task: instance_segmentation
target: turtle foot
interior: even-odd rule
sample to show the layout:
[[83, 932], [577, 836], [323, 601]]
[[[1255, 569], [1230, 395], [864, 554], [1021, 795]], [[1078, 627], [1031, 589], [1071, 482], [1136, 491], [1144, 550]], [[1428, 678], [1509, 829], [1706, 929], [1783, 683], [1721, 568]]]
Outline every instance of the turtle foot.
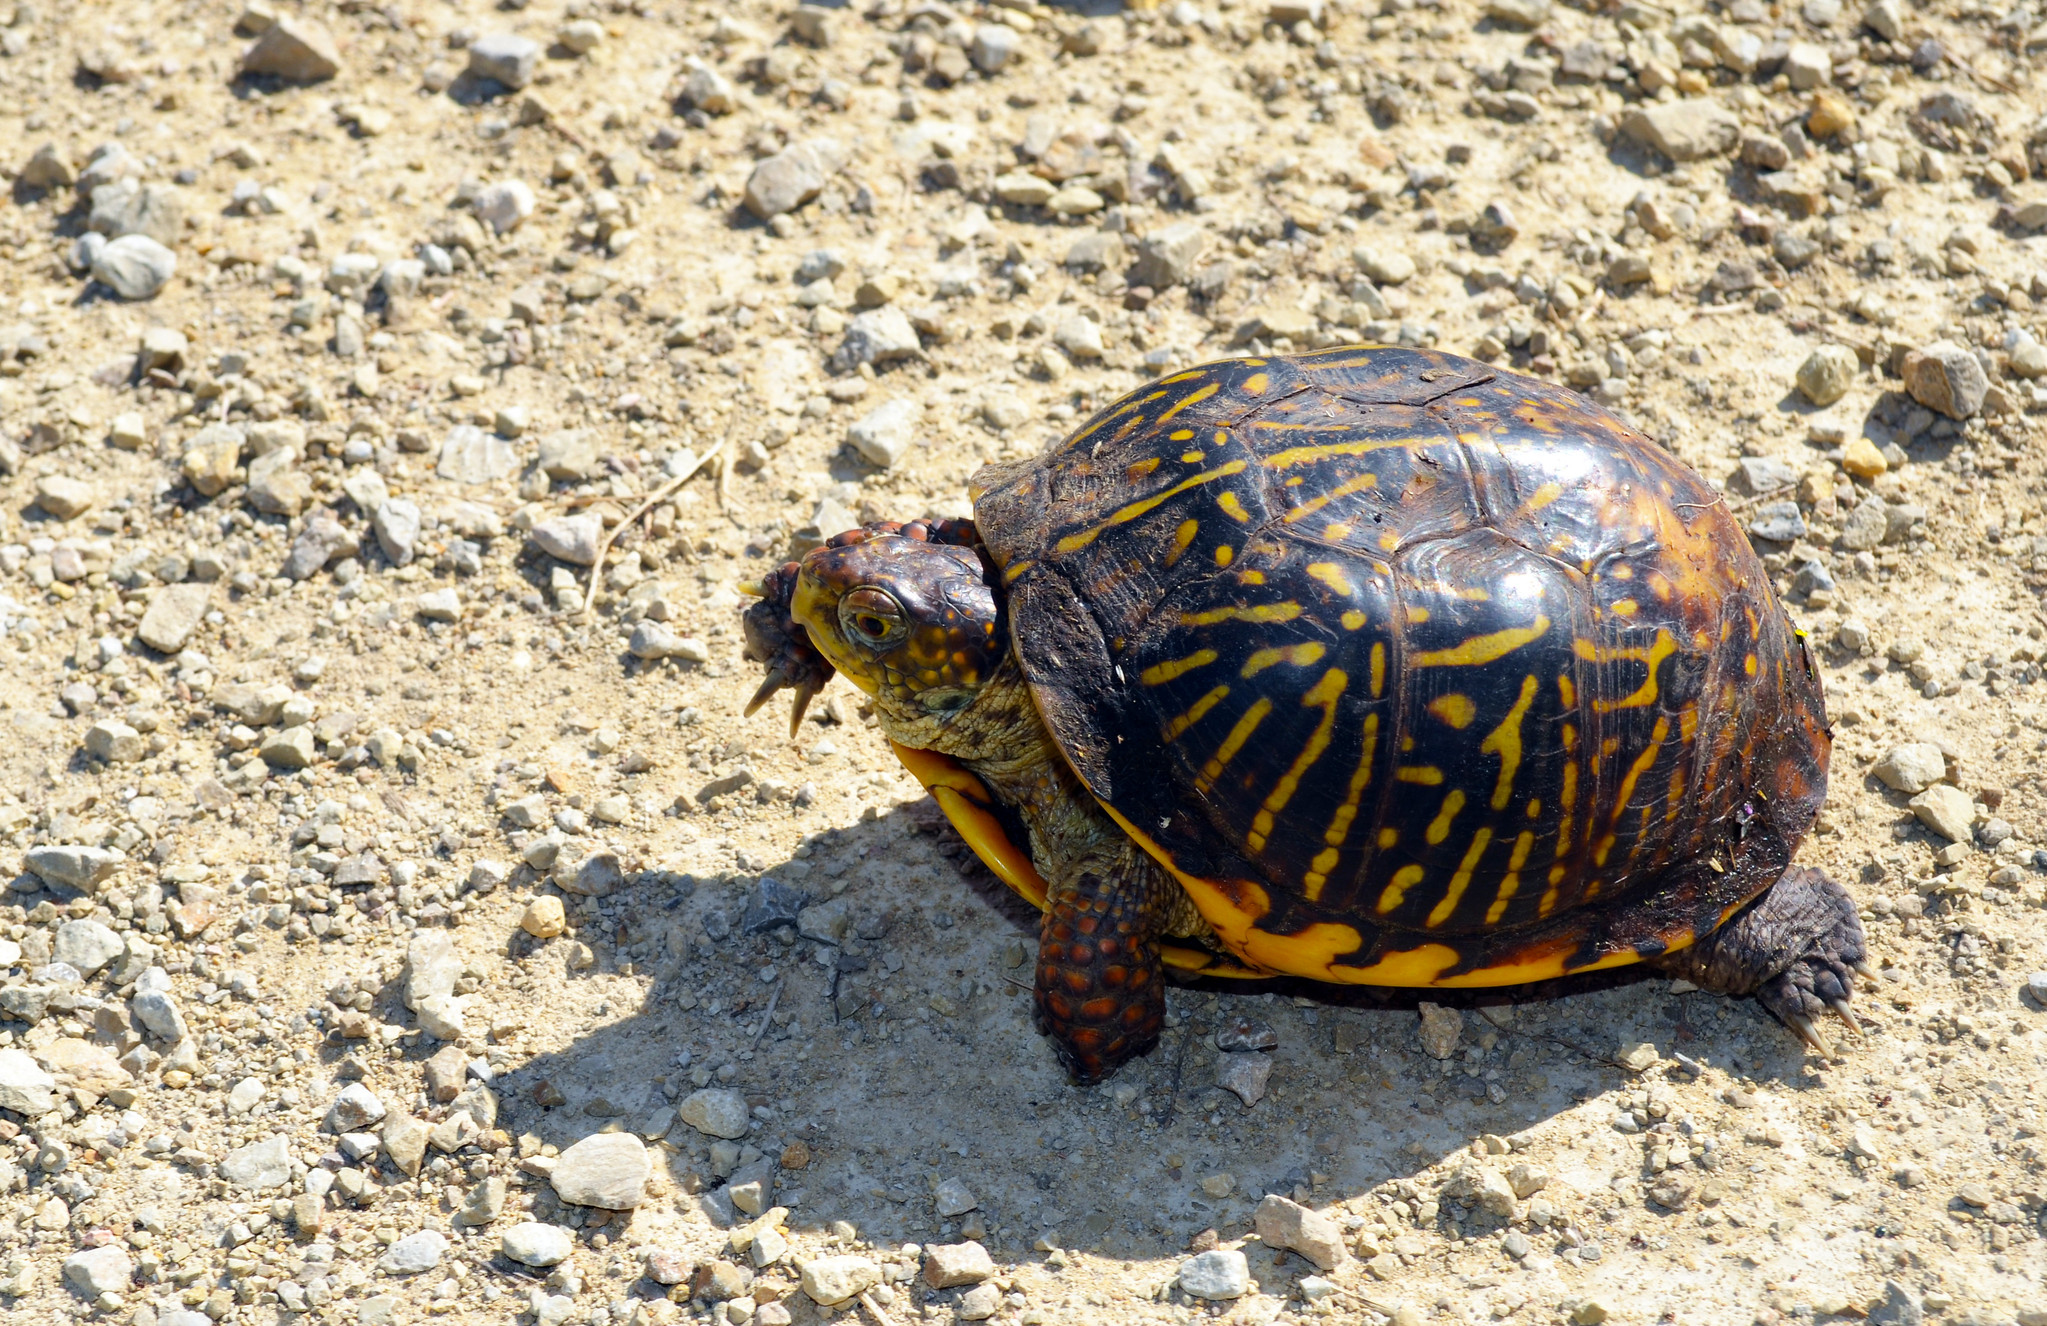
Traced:
[[1819, 870], [1793, 866], [1767, 891], [1714, 932], [1658, 962], [1663, 969], [1713, 992], [1753, 996], [1777, 1019], [1824, 1056], [1834, 1053], [1819, 1031], [1823, 1019], [1833, 1013], [1852, 1035], [1862, 1030], [1851, 1009], [1856, 974], [1875, 975], [1867, 960], [1864, 935], [1853, 901], [1839, 883]]
[[1042, 924], [1035, 990], [1037, 1028], [1052, 1040], [1058, 1059], [1076, 1081], [1086, 1086], [1106, 1078], [1124, 1063], [1155, 1048], [1165, 1021], [1164, 982], [1151, 910], [1140, 889], [1120, 886], [1091, 870], [1081, 874], [1075, 886], [1054, 897]]

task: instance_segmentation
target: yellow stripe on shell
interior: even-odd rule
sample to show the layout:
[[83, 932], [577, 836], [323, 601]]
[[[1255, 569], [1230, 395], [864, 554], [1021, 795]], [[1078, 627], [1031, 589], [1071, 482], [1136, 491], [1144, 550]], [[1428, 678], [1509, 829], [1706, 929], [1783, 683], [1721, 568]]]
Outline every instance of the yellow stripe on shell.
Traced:
[[1530, 626], [1509, 628], [1472, 637], [1446, 649], [1417, 652], [1413, 657], [1410, 665], [1418, 667], [1479, 666], [1490, 663], [1540, 638], [1549, 630], [1551, 623], [1547, 616], [1539, 614]]
[[1180, 659], [1163, 662], [1142, 670], [1139, 675], [1140, 684], [1147, 686], [1157, 686], [1174, 680], [1188, 672], [1208, 665], [1216, 661], [1219, 656], [1217, 650], [1204, 648]]
[[1491, 829], [1482, 827], [1476, 831], [1471, 845], [1453, 876], [1442, 897], [1426, 918], [1425, 923], [1430, 929], [1439, 926], [1453, 915], [1469, 884], [1478, 863], [1490, 843], [1492, 835]]
[[1179, 624], [1185, 626], [1206, 626], [1232, 620], [1253, 623], [1273, 623], [1291, 621], [1302, 615], [1302, 605], [1289, 601], [1279, 603], [1247, 606], [1233, 606], [1206, 610], [1201, 612], [1180, 614], [1177, 619]]
[[1320, 642], [1310, 641], [1293, 645], [1260, 649], [1250, 655], [1239, 673], [1241, 677], [1248, 679], [1273, 666], [1283, 663], [1298, 666], [1307, 666], [1319, 661], [1327, 651]]
[[1139, 518], [1175, 496], [1206, 483], [1241, 472], [1246, 468], [1246, 461], [1230, 461], [1210, 471], [1191, 476], [1168, 490], [1129, 504], [1112, 514], [1108, 519], [1089, 529], [1065, 536], [1055, 546], [1060, 553], [1076, 552], [1088, 546], [1109, 529]]
[[1194, 705], [1180, 715], [1169, 721], [1163, 732], [1163, 740], [1168, 743], [1175, 741], [1189, 728], [1200, 721], [1223, 699], [1229, 694], [1230, 688], [1226, 685], [1219, 685], [1197, 700]]
[[1498, 755], [1501, 762], [1500, 773], [1490, 804], [1495, 811], [1503, 810], [1511, 799], [1513, 783], [1523, 756], [1522, 725], [1539, 687], [1536, 675], [1530, 674], [1525, 677], [1517, 700], [1501, 723], [1481, 743], [1479, 748], [1482, 753]]
[[1302, 698], [1303, 707], [1320, 707], [1322, 716], [1307, 742], [1257, 812], [1247, 842], [1253, 852], [1261, 852], [1277, 816], [1287, 806], [1306, 772], [1317, 762], [1328, 746], [1337, 711], [1337, 702], [1348, 683], [1347, 673], [1332, 667]]
[[1222, 772], [1250, 739], [1256, 729], [1270, 713], [1273, 707], [1270, 698], [1261, 697], [1246, 710], [1196, 777], [1195, 788], [1198, 795], [1206, 795]]

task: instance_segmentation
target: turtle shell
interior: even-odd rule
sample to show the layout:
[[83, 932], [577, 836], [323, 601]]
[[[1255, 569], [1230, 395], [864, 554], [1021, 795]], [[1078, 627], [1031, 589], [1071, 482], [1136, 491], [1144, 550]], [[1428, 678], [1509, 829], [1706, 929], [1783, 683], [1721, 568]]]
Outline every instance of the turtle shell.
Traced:
[[1127, 832], [1182, 882], [1231, 954], [1249, 969], [1367, 985], [1502, 985], [1635, 961], [1689, 944], [1777, 880], [1822, 803], [1830, 744], [1817, 668], [1721, 495], [1650, 439], [1576, 393], [1466, 359], [1420, 350], [1352, 347], [1306, 355], [1216, 362], [1154, 382], [1105, 408], [1050, 454], [985, 469], [976, 480], [976, 520], [1006, 591], [1015, 651], [1046, 723], [1083, 783]]

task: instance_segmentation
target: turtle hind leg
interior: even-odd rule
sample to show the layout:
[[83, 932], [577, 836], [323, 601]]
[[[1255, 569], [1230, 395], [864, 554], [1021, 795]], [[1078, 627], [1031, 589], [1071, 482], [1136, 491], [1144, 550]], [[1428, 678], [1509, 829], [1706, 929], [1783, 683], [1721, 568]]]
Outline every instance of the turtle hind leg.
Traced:
[[1155, 894], [1140, 865], [1119, 869], [1078, 871], [1069, 887], [1053, 889], [1042, 925], [1035, 986], [1036, 1025], [1052, 1042], [1062, 1065], [1083, 1086], [1104, 1079], [1128, 1060], [1150, 1051], [1157, 1044], [1165, 1018], [1164, 982], [1157, 939], [1159, 929]]
[[1868, 963], [1863, 930], [1853, 900], [1839, 883], [1819, 870], [1793, 866], [1774, 885], [1721, 926], [1685, 948], [1656, 960], [1657, 967], [1712, 992], [1752, 996], [1804, 1041], [1824, 1054], [1830, 1052], [1817, 1027], [1830, 1011], [1859, 1031], [1850, 1007], [1856, 973], [1875, 975]]

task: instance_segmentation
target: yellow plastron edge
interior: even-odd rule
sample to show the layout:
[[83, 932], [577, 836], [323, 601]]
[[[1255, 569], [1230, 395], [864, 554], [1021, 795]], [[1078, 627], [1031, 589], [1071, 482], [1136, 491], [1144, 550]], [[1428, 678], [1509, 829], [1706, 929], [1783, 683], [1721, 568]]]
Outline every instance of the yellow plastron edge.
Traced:
[[[907, 770], [929, 791], [945, 815], [982, 862], [1011, 889], [1042, 912], [1047, 909], [1047, 884], [1026, 851], [1010, 839], [1000, 821], [988, 809], [993, 799], [979, 779], [951, 756], [889, 743]], [[1162, 943], [1161, 960], [1168, 967], [1204, 975], [1257, 979], [1272, 973], [1240, 967], [1201, 949]]]

